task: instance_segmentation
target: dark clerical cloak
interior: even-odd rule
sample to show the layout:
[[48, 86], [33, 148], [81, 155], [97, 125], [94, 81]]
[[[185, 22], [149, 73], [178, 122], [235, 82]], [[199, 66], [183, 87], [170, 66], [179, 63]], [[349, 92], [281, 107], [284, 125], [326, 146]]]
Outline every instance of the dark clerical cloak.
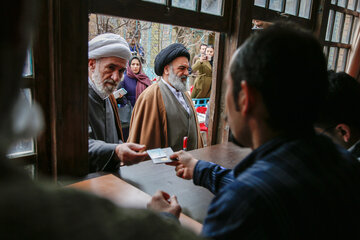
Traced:
[[119, 165], [119, 161], [116, 161], [113, 157], [114, 152], [115, 148], [118, 144], [122, 142], [117, 131], [114, 114], [109, 98], [103, 99], [96, 93], [91, 85], [89, 85], [89, 102], [88, 106], [89, 112], [89, 125], [88, 129], [89, 137], [88, 141], [89, 147], [88, 151], [89, 155], [89, 164], [90, 172], [101, 171], [113, 171], [117, 169]]

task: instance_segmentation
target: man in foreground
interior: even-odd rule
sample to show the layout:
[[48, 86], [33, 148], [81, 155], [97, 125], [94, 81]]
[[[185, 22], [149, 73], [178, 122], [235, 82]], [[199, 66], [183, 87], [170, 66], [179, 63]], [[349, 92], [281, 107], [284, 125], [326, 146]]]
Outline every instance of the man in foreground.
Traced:
[[[227, 78], [226, 107], [228, 122], [235, 139], [239, 145], [253, 148], [253, 152], [240, 162], [232, 171], [215, 164], [195, 159], [188, 153], [183, 151], [175, 153], [171, 158], [179, 160], [174, 162], [178, 176], [187, 179], [193, 179], [195, 184], [205, 187], [215, 194], [203, 226], [203, 236], [218, 239], [334, 239], [359, 238], [358, 223], [353, 217], [360, 215], [360, 169], [359, 162], [343, 149], [338, 147], [328, 137], [315, 135], [313, 126], [320, 106], [327, 92], [327, 76], [326, 65], [321, 46], [311, 34], [291, 24], [276, 24], [254, 34], [233, 56]], [[148, 207], [162, 211], [158, 207], [165, 199], [153, 198]]]
[[182, 44], [176, 43], [170, 45], [161, 51], [155, 58], [155, 72], [158, 76], [162, 76], [160, 80], [146, 89], [139, 97], [134, 108], [130, 125], [130, 130], [128, 142], [136, 143], [146, 145], [148, 149], [170, 147], [175, 151], [183, 149], [183, 141], [184, 137], [188, 138], [187, 145], [187, 149], [191, 150], [203, 147], [196, 111], [190, 97], [186, 90], [186, 83], [189, 72], [188, 73], [190, 53]]
[[96, 36], [89, 43], [89, 58], [88, 62], [89, 80], [89, 149], [89, 168], [90, 172], [103, 171], [116, 171], [121, 164], [126, 165], [130, 165], [144, 160], [147, 155], [143, 150], [145, 150], [145, 146], [127, 143], [123, 143], [122, 129], [117, 108], [117, 104], [113, 94], [122, 79], [127, 63], [131, 56], [128, 44], [123, 38], [116, 34], [111, 33], [107, 33]]

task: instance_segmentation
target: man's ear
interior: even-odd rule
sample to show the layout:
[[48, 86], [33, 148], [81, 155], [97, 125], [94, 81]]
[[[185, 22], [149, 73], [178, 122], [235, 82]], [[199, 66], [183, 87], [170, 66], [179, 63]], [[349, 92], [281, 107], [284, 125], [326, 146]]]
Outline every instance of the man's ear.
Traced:
[[348, 143], [350, 141], [351, 133], [350, 127], [346, 124], [342, 123], [343, 124], [338, 124], [335, 128], [336, 132], [341, 139], [346, 143]]
[[164, 73], [165, 75], [169, 75], [170, 73], [170, 65], [166, 65], [164, 68]]
[[89, 59], [88, 61], [88, 65], [89, 71], [93, 72], [95, 70], [96, 66], [96, 60], [94, 59]]
[[243, 80], [242, 82], [241, 80], [241, 91], [239, 92], [238, 101], [238, 106], [240, 106], [240, 110], [243, 115], [248, 115], [252, 110], [254, 101], [254, 97], [253, 88], [249, 86], [247, 82]]

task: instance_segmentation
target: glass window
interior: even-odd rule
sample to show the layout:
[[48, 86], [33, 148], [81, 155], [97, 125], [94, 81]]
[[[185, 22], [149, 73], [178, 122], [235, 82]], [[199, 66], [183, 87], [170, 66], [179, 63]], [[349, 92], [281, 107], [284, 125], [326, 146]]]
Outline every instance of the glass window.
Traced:
[[31, 77], [33, 74], [32, 57], [32, 53], [31, 49], [28, 49], [27, 51], [25, 64], [24, 65], [23, 72], [22, 76], [25, 77]]
[[341, 7], [344, 7], [345, 9], [346, 1], [347, 0], [338, 0], [338, 1], [337, 5]]
[[336, 47], [330, 47], [328, 59], [328, 69], [331, 70], [335, 70], [335, 63], [336, 59], [337, 49]]
[[[34, 145], [34, 140], [35, 139], [32, 138], [28, 139], [22, 139], [15, 143], [10, 148], [8, 155], [11, 158], [15, 157], [32, 153], [34, 153], [35, 148]], [[19, 102], [20, 100], [22, 104], [31, 105], [32, 103], [32, 98], [30, 89], [21, 89], [19, 98], [20, 97]]]
[[324, 54], [327, 58], [328, 52], [328, 46], [324, 46], [323, 51]]
[[359, 18], [355, 17], [354, 22], [352, 27], [352, 31], [353, 35], [352, 33], [350, 44], [354, 43], [353, 42], [353, 41], [355, 34], [354, 34], [357, 28], [357, 26], [359, 23]]
[[309, 20], [310, 16], [311, 8], [312, 4], [312, 0], [303, 0], [300, 2], [299, 17], [308, 18]]
[[265, 7], [266, 1], [267, 0], [255, 0], [254, 3], [254, 5], [262, 7]]
[[336, 4], [336, 0], [331, 0], [331, 4]]
[[296, 11], [298, 0], [287, 0], [286, 2], [285, 13], [291, 14], [292, 15], [296, 15]]
[[223, 0], [202, 0], [201, 5], [201, 12], [207, 13], [215, 15], [222, 15], [222, 12]]
[[345, 70], [347, 55], [348, 50], [344, 48], [341, 48], [340, 47], [338, 60], [337, 67], [336, 71], [338, 71], [336, 72], [343, 71]]
[[357, 11], [360, 12], [360, 0], [358, 0]]
[[348, 44], [350, 40], [350, 36], [352, 24], [353, 16], [351, 15], [346, 14], [344, 25], [341, 41], [341, 43], [343, 43]]
[[330, 41], [330, 35], [332, 30], [334, 18], [334, 12], [335, 11], [331, 10], [329, 12], [328, 22], [327, 27], [325, 40], [328, 41]]
[[196, 2], [198, 1], [194, 0], [173, 0], [172, 2], [172, 6], [181, 8], [185, 9], [194, 10], [196, 9]]
[[282, 6], [283, 0], [270, 0], [269, 5], [269, 9], [271, 9], [276, 11], [280, 11], [282, 10]]
[[333, 27], [333, 31], [331, 39], [332, 42], [338, 42], [340, 41], [341, 31], [342, 24], [343, 20], [344, 14], [340, 12], [336, 12], [335, 17], [334, 25]]
[[347, 8], [351, 10], [355, 10], [356, 0], [349, 0], [348, 3], [348, 4]]
[[165, 0], [142, 0], [144, 1], [157, 3], [166, 5], [165, 4]]

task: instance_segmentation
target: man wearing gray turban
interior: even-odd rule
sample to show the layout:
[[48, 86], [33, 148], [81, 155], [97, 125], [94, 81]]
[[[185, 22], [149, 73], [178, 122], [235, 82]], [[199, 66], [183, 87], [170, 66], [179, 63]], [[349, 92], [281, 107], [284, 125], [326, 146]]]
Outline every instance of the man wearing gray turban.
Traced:
[[89, 41], [88, 55], [89, 91], [89, 162], [89, 168], [90, 172], [101, 171], [114, 171], [118, 169], [120, 164], [129, 165], [142, 161], [148, 155], [141, 151], [145, 150], [145, 146], [136, 144], [123, 143], [121, 125], [117, 109], [117, 105], [113, 94], [121, 80], [126, 67], [127, 61], [130, 59], [131, 55], [128, 45], [124, 39], [118, 35], [111, 33], [106, 33], [98, 36]]
[[188, 137], [187, 146], [187, 150], [197, 149], [203, 146], [196, 114], [192, 101], [186, 90], [186, 81], [189, 74], [189, 60], [190, 56], [188, 51], [182, 44], [176, 43], [170, 45], [161, 51], [155, 58], [155, 73], [159, 76], [161, 76], [161, 80], [147, 88], [139, 97], [134, 107], [130, 125], [130, 130], [128, 142], [137, 143], [146, 145], [148, 149], [170, 147], [175, 151], [183, 149], [183, 141], [184, 137]]

